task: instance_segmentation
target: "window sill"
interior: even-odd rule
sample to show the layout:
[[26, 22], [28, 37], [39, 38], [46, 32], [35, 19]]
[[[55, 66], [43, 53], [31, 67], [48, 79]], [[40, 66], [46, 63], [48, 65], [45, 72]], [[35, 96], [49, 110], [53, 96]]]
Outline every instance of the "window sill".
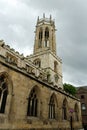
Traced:
[[27, 116], [27, 120], [39, 120], [39, 117]]
[[6, 114], [4, 113], [0, 113], [0, 117], [6, 117]]
[[31, 124], [37, 121], [40, 121], [39, 117], [35, 117], [31, 116], [32, 117], [28, 116], [30, 117], [27, 116], [26, 120], [28, 124]]

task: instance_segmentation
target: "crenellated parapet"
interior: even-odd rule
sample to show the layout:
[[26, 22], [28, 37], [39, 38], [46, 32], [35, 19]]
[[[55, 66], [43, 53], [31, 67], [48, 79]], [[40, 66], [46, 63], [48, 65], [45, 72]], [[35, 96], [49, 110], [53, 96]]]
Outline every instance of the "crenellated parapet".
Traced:
[[1, 52], [4, 48], [3, 54], [2, 51], [0, 54], [4, 55], [2, 56], [6, 56], [5, 53], [6, 55], [5, 51], [6, 52], [12, 53], [11, 54], [19, 57], [22, 58], [24, 57], [22, 53], [21, 55], [18, 51], [15, 51], [15, 49], [9, 47], [11, 46], [5, 44], [4, 40], [0, 40], [0, 49], [2, 46], [2, 48]]
[[45, 15], [46, 14], [43, 14], [43, 18], [39, 18], [39, 15], [37, 21], [37, 25], [35, 26], [42, 26], [40, 25], [45, 24], [49, 25], [54, 26], [55, 29], [55, 21], [53, 20], [51, 15], [50, 14], [50, 18], [46, 18]]

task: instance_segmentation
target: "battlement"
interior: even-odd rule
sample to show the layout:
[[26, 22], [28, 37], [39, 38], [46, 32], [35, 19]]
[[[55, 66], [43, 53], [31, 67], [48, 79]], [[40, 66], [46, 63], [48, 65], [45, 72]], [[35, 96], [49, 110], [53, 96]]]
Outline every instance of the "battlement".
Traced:
[[50, 24], [54, 26], [55, 26], [55, 22], [56, 21], [52, 20], [52, 16], [50, 14], [50, 18], [46, 18], [45, 15], [46, 14], [43, 14], [43, 18], [39, 19], [39, 18], [38, 16], [37, 22], [37, 26], [41, 25], [42, 23], [45, 24]]
[[[10, 48], [10, 46], [5, 44], [4, 40], [0, 40], [0, 47], [4, 48], [3, 49], [8, 51], [14, 55], [15, 55], [21, 58], [24, 58], [24, 55], [19, 53], [18, 51], [14, 51], [16, 50], [12, 48]], [[4, 56], [5, 51], [2, 53]]]

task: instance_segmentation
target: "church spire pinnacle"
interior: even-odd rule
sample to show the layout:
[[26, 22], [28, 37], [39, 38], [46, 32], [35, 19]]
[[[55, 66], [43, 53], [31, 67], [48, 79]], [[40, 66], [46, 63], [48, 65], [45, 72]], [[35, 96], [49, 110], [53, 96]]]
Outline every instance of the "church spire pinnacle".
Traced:
[[43, 13], [43, 18], [45, 18], [45, 13]]
[[51, 21], [52, 17], [50, 14], [50, 19]]

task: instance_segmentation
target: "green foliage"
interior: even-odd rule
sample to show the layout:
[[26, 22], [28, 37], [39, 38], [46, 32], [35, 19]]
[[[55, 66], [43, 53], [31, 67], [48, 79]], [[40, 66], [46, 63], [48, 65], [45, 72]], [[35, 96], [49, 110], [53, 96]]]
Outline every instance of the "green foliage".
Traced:
[[73, 85], [65, 83], [63, 84], [64, 90], [64, 91], [69, 92], [67, 93], [71, 94], [75, 96], [76, 92], [76, 89]]

